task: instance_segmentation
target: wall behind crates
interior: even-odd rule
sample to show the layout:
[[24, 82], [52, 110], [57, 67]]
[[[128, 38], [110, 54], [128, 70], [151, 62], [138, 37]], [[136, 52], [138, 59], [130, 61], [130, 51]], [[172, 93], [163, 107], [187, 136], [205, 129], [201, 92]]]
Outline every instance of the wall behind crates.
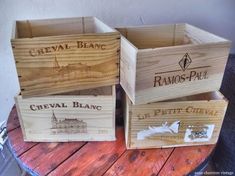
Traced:
[[169, 0], [115, 0], [100, 0], [98, 1], [90, 0], [19, 0], [0, 0], [0, 122], [8, 117], [10, 110], [14, 103], [13, 97], [19, 92], [19, 86], [14, 62], [12, 52], [10, 45], [10, 40], [12, 24], [13, 20], [29, 19], [52, 18], [83, 16], [96, 16], [108, 24], [112, 26], [139, 25], [185, 22], [189, 23], [231, 40], [234, 43], [231, 52], [235, 53], [235, 23], [234, 19], [235, 15], [235, 0], [229, 0], [224, 1], [220, 0]]

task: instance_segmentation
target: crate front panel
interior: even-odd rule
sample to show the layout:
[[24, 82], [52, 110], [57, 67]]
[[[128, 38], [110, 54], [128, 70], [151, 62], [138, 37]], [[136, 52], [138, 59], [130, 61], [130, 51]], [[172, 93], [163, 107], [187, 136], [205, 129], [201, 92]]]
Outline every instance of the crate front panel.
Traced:
[[131, 106], [129, 110], [129, 133], [127, 143], [128, 148], [156, 148], [165, 147], [210, 144], [216, 143], [218, 137], [226, 109], [227, 105], [226, 101], [220, 100], [222, 101], [215, 101], [183, 102], [161, 103], [157, 103], [146, 105], [141, 105]]
[[81, 97], [71, 96], [30, 98], [26, 99], [22, 99], [19, 95], [16, 99], [17, 105], [17, 109], [20, 117], [22, 130], [24, 135], [24, 139], [27, 141], [73, 141], [89, 140], [93, 141], [106, 140], [115, 140], [115, 135], [114, 115], [115, 107], [114, 102], [112, 96], [103, 96], [91, 97], [85, 96]]
[[120, 37], [118, 32], [107, 34], [75, 35], [52, 37], [41, 37], [29, 39], [18, 39], [12, 40], [12, 44], [21, 90], [22, 95], [26, 97], [46, 95], [84, 89], [106, 86], [115, 84], [119, 82], [119, 47]]
[[228, 43], [223, 44], [214, 44], [202, 46], [190, 46], [170, 48], [169, 49], [165, 48], [158, 50], [138, 51], [136, 75], [136, 81], [135, 104], [143, 104], [151, 102], [164, 100], [196, 94], [212, 91], [219, 90], [222, 80], [226, 63], [227, 61], [229, 49]]

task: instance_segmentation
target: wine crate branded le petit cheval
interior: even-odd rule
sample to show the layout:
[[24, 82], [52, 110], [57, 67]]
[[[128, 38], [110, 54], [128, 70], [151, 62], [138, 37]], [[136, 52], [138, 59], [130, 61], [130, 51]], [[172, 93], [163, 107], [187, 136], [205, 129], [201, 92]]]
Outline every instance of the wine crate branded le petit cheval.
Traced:
[[210, 144], [215, 144], [217, 141], [227, 107], [228, 102], [227, 101], [220, 92], [210, 92], [176, 99], [162, 102], [151, 103], [142, 105], [133, 105], [126, 95], [125, 112], [125, 135], [127, 148], [133, 149], [136, 148], [161, 148], [183, 146], [188, 146]]
[[120, 79], [120, 83], [129, 97], [133, 104], [143, 104], [160, 101], [203, 93], [205, 92], [216, 91], [220, 88], [229, 51], [231, 42], [227, 40], [188, 24], [172, 24], [168, 25], [147, 26], [116, 28], [122, 34], [121, 41]]

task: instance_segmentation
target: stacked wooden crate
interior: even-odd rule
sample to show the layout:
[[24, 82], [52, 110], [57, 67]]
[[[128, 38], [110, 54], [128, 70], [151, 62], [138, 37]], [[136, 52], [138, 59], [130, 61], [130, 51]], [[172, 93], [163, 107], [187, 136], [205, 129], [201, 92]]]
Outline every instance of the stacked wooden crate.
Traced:
[[188, 24], [174, 24], [172, 25], [148, 26], [117, 28], [122, 35], [121, 40], [120, 80], [120, 82], [127, 95], [125, 99], [125, 127], [127, 148], [152, 148], [207, 144], [213, 144], [217, 141], [228, 102], [219, 91], [222, 80], [231, 42], [227, 40], [197, 28]]
[[21, 91], [20, 95], [16, 97], [16, 105], [25, 141], [67, 141], [90, 140], [115, 140], [115, 84], [119, 83], [119, 66], [120, 34], [116, 30], [111, 28], [96, 18], [92, 17], [80, 17], [82, 18], [16, 21], [11, 42], [15, 59], [20, 85]]
[[[128, 27], [113, 29], [94, 17], [81, 17], [81, 18], [17, 21], [13, 33], [12, 44], [21, 90], [20, 95], [16, 97], [16, 104], [25, 141], [44, 141], [115, 140], [115, 103], [116, 99], [115, 84], [119, 84], [119, 69], [120, 71], [120, 83], [127, 95], [123, 100], [125, 115], [125, 131], [127, 148], [152, 148], [193, 145], [208, 144], [215, 144], [218, 138], [228, 102], [219, 91], [223, 76], [231, 42], [227, 40], [187, 24], [179, 24], [152, 26]], [[121, 48], [120, 45], [120, 33], [121, 35]]]

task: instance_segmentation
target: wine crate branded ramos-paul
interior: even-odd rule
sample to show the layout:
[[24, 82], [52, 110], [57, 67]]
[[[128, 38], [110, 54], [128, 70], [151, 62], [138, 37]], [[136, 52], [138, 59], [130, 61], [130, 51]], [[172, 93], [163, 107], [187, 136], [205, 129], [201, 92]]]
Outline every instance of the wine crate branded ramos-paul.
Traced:
[[170, 24], [168, 25], [145, 26], [117, 28], [122, 35], [121, 40], [120, 83], [133, 104], [137, 105], [155, 102], [158, 101], [164, 101], [176, 98], [199, 94], [205, 92], [216, 91], [220, 88], [231, 44], [231, 42], [225, 39], [210, 33], [188, 24]]
[[[186, 53], [180, 61], [179, 64], [181, 68], [181, 69], [164, 72], [159, 72], [155, 73], [154, 80], [154, 87], [158, 87], [170, 85], [178, 84], [186, 82], [197, 81], [201, 80], [208, 79], [208, 68], [211, 66], [204, 66], [192, 68], [188, 68], [188, 66], [192, 63], [192, 59], [190, 57], [188, 53]], [[172, 75], [168, 76], [166, 76], [170, 73]]]

